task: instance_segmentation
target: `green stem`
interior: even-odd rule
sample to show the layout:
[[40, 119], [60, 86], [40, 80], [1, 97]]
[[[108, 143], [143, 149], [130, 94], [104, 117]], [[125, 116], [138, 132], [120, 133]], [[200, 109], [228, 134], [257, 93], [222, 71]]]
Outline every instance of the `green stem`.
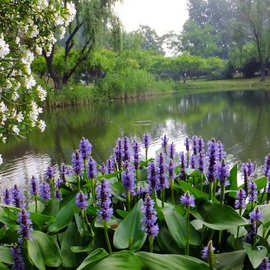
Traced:
[[213, 182], [210, 182], [209, 195], [209, 200], [212, 201], [213, 189]]
[[223, 231], [219, 231], [219, 235], [218, 240], [219, 251], [221, 251], [222, 245], [222, 235]]
[[148, 148], [146, 148], [145, 151], [145, 159], [147, 162], [148, 156]]
[[81, 180], [79, 175], [77, 176], [78, 182], [78, 190], [81, 191], [81, 186], [80, 181], [81, 183], [80, 179]]
[[190, 206], [188, 206], [187, 209], [187, 214], [186, 212], [187, 216], [186, 229], [187, 236], [186, 234], [186, 250], [185, 254], [188, 255], [189, 255], [189, 250], [190, 234]]
[[37, 196], [36, 195], [34, 196], [35, 202], [35, 211], [36, 213], [38, 208], [37, 203]]
[[171, 180], [171, 194], [173, 205], [175, 203], [174, 192], [174, 180]]
[[162, 208], [164, 208], [165, 194], [165, 189], [162, 189], [161, 192], [162, 204]]
[[221, 186], [221, 194], [220, 201], [222, 207], [224, 205], [225, 195], [225, 187], [223, 183]]
[[82, 217], [85, 221], [88, 226], [88, 227], [90, 231], [91, 236], [94, 237], [95, 235], [95, 233], [94, 233], [92, 225], [88, 219], [87, 214], [85, 214], [85, 212], [82, 208], [81, 213]]
[[200, 178], [201, 182], [200, 180], [201, 184], [201, 191], [203, 191], [203, 183], [204, 181], [203, 174], [200, 174]]
[[131, 195], [129, 191], [127, 193], [127, 203], [128, 203], [127, 207], [128, 211], [130, 211], [131, 199]]
[[108, 227], [107, 222], [104, 222], [104, 229], [105, 237], [108, 249], [110, 254], [112, 254], [112, 250], [108, 234]]
[[[238, 239], [239, 235], [240, 226], [238, 226], [237, 229], [237, 235], [236, 239]], [[240, 210], [239, 215], [242, 216], [242, 207], [240, 207]]]
[[153, 248], [154, 238], [151, 236], [149, 236], [149, 252], [152, 253], [153, 252]]

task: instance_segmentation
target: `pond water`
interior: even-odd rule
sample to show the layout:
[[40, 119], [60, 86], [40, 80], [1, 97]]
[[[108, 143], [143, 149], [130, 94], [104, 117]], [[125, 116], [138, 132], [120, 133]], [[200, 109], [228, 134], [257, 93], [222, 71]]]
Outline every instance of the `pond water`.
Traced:
[[124, 135], [140, 139], [145, 132], [151, 133], [152, 141], [150, 153], [153, 157], [160, 148], [160, 137], [165, 134], [176, 143], [178, 151], [184, 148], [184, 140], [186, 136], [199, 135], [208, 140], [214, 137], [224, 142], [226, 152], [230, 154], [233, 161], [244, 162], [250, 159], [259, 166], [263, 165], [264, 157], [270, 150], [270, 92], [260, 91], [242, 91], [240, 92], [227, 92], [196, 94], [181, 96], [175, 95], [158, 97], [141, 101], [130, 101], [125, 104], [99, 104], [81, 107], [69, 108], [46, 113], [44, 117], [47, 123], [47, 128], [44, 133], [34, 132], [25, 140], [13, 140], [6, 144], [0, 146], [0, 152], [5, 159], [0, 171], [0, 185], [2, 189], [15, 183], [24, 187], [32, 175], [43, 177], [46, 168], [50, 165], [56, 166], [62, 162], [70, 163], [72, 153], [77, 147], [82, 136], [86, 137], [93, 143], [93, 154], [99, 163], [110, 157], [117, 137]]

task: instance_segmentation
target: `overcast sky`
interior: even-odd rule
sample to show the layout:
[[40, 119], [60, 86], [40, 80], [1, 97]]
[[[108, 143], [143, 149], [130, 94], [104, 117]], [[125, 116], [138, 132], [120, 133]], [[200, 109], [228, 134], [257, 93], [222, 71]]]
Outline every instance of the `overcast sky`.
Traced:
[[187, 8], [186, 4], [187, 0], [123, 0], [122, 3], [116, 4], [116, 11], [120, 18], [124, 26], [126, 31], [132, 31], [138, 29], [139, 25], [147, 25], [155, 29], [158, 34], [162, 35], [172, 30], [176, 32], [180, 32], [184, 23], [188, 17]]

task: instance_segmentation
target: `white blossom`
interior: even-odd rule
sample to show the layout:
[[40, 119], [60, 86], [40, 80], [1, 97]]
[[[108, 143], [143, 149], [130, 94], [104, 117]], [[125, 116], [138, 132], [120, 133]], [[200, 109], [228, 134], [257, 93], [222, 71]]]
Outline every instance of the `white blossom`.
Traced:
[[0, 165], [4, 164], [3, 163], [2, 153], [1, 155], [0, 153]]
[[47, 93], [39, 84], [37, 88], [38, 95], [41, 101], [45, 101], [47, 94]]
[[4, 58], [7, 54], [9, 54], [10, 51], [9, 46], [5, 41], [4, 39], [3, 32], [0, 37], [0, 58]]
[[38, 127], [42, 133], [43, 132], [44, 132], [46, 128], [46, 124], [45, 121], [41, 120], [38, 122]]
[[19, 135], [20, 130], [19, 129], [17, 125], [15, 125], [12, 127], [12, 131], [17, 135]]

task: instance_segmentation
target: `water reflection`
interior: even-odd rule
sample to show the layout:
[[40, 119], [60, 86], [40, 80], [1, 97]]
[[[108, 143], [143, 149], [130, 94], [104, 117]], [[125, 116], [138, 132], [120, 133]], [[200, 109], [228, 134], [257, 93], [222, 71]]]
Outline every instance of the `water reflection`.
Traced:
[[115, 140], [120, 136], [126, 135], [139, 139], [144, 132], [150, 132], [152, 137], [152, 145], [150, 153], [153, 157], [160, 147], [160, 137], [166, 133], [177, 145], [177, 151], [183, 149], [184, 137], [196, 134], [208, 139], [215, 137], [223, 141], [228, 153], [233, 154], [234, 160], [243, 162], [250, 159], [261, 165], [265, 156], [270, 150], [270, 109], [269, 105], [270, 97], [270, 92], [260, 91], [243, 91], [239, 92], [231, 92], [200, 94], [189, 95], [184, 97], [178, 96], [163, 97], [155, 99], [124, 104], [104, 105], [94, 105], [86, 107], [59, 110], [46, 114], [47, 128], [46, 133], [33, 132], [29, 138], [23, 141], [12, 141], [5, 145], [0, 145], [0, 153], [4, 155], [5, 162], [1, 170], [1, 189], [14, 183], [22, 185], [33, 175], [43, 175], [47, 167], [52, 164], [59, 164], [63, 162], [69, 162], [72, 152], [78, 145], [80, 138], [84, 136], [90, 139], [94, 146], [94, 156], [100, 163], [111, 155]]

